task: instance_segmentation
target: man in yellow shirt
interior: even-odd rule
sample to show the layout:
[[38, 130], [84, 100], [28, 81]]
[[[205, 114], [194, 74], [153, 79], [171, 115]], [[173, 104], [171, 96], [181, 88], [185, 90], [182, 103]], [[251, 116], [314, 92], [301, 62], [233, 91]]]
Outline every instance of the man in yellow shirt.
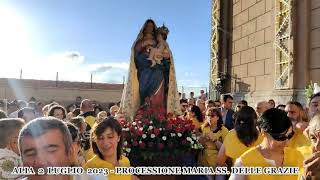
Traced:
[[90, 126], [88, 127], [87, 125], [87, 130], [88, 128], [90, 129], [92, 128], [95, 122], [95, 118], [94, 107], [92, 101], [88, 99], [84, 99], [81, 103], [80, 107], [81, 113], [79, 116], [81, 116], [85, 118], [85, 122]]
[[310, 145], [310, 141], [308, 139], [303, 133], [303, 129], [299, 128], [298, 128], [297, 124], [301, 124], [303, 123], [307, 124], [307, 122], [303, 122], [302, 118], [303, 114], [303, 108], [301, 104], [299, 102], [295, 101], [292, 101], [288, 102], [285, 108], [287, 115], [291, 121], [295, 133], [293, 137], [289, 140], [288, 145], [288, 147], [296, 148]]

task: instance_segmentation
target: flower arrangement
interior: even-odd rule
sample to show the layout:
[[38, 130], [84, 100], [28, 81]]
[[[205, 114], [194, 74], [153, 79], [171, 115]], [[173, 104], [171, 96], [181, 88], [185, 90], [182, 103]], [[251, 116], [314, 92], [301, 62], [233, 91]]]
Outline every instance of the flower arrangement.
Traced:
[[199, 149], [203, 148], [199, 142], [195, 132], [195, 126], [193, 125], [191, 120], [179, 118], [170, 113], [165, 115], [165, 109], [153, 109], [149, 107], [144, 107], [138, 111], [135, 117], [132, 120], [118, 119], [123, 127], [124, 143], [124, 153], [129, 157], [138, 157], [143, 160], [153, 160], [156, 158], [174, 158]]

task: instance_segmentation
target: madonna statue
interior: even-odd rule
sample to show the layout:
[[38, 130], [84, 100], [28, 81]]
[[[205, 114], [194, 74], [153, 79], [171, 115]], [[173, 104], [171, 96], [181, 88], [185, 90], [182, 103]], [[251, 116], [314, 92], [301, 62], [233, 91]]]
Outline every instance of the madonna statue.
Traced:
[[148, 103], [153, 108], [161, 108], [165, 109], [167, 113], [181, 114], [180, 106], [175, 73], [173, 57], [170, 48], [166, 42], [167, 36], [169, 32], [168, 28], [164, 26], [157, 28], [155, 22], [149, 18], [144, 24], [137, 37], [137, 38], [133, 44], [131, 51], [130, 64], [127, 83], [124, 88], [119, 112], [126, 116], [133, 117], [138, 109]]

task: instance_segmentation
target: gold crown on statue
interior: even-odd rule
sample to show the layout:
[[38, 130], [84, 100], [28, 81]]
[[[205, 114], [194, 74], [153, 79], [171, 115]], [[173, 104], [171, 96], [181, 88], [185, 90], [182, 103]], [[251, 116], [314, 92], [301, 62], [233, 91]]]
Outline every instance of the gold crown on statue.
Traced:
[[169, 29], [163, 24], [161, 27], [157, 28], [157, 32], [166, 34], [167, 36], [169, 33]]

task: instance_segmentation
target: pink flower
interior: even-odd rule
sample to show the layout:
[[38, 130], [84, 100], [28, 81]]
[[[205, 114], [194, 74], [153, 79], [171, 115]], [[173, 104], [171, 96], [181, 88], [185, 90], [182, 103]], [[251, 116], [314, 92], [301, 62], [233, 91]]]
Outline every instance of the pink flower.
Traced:
[[159, 135], [160, 131], [158, 128], [154, 128], [154, 133], [157, 137]]

